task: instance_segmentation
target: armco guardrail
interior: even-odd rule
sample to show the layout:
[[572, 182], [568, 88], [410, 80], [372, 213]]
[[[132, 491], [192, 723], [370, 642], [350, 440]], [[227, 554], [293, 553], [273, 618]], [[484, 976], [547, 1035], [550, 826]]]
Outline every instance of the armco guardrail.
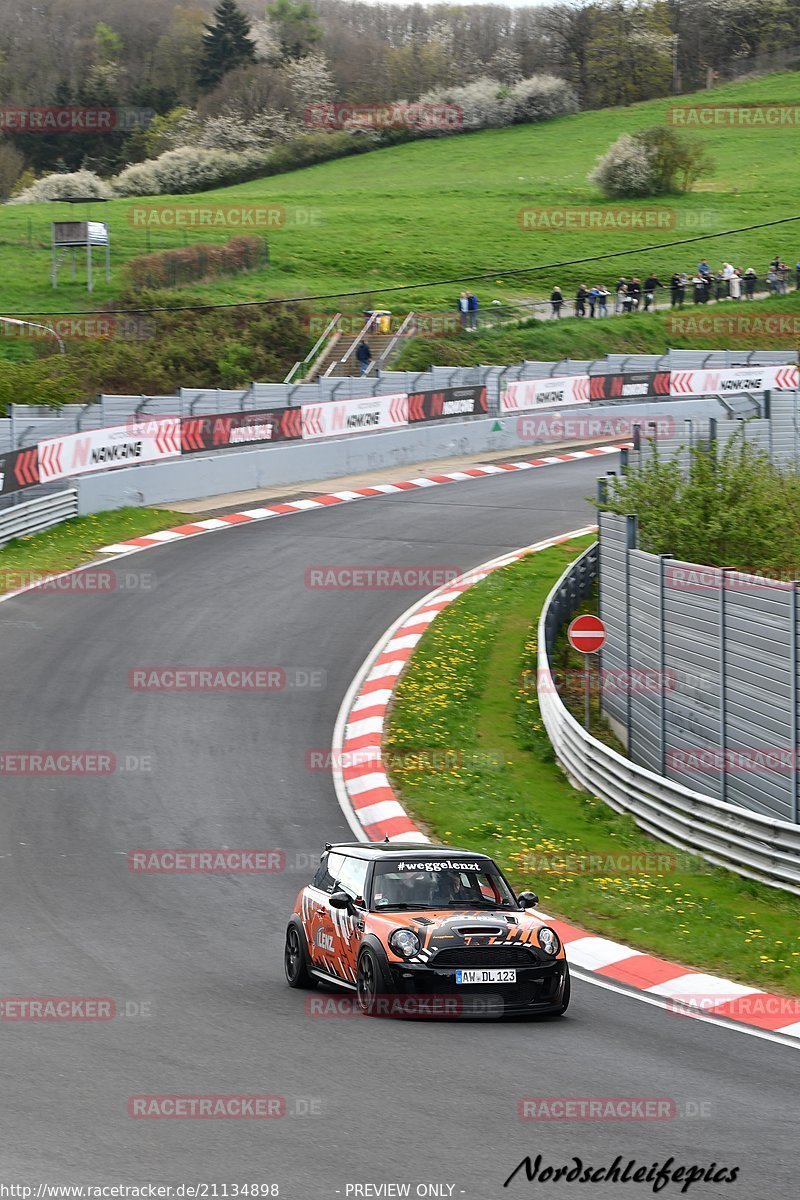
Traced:
[[76, 489], [70, 489], [53, 494], [49, 494], [0, 510], [0, 547], [13, 539], [37, 533], [78, 515], [78, 493]]
[[676, 784], [631, 762], [589, 734], [569, 712], [556, 691], [550, 667], [550, 657], [557, 632], [591, 588], [597, 571], [597, 547], [593, 546], [571, 565], [554, 587], [543, 607], [538, 628], [538, 661], [537, 686], [543, 722], [558, 759], [572, 781], [619, 812], [629, 814], [644, 831], [663, 841], [743, 876], [800, 895], [800, 826], [756, 814]]

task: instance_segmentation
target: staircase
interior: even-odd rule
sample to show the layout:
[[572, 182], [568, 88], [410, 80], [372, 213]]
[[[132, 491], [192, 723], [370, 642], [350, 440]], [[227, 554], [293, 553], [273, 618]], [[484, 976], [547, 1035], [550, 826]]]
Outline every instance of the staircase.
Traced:
[[[352, 377], [360, 375], [360, 368], [355, 353], [355, 348], [362, 339], [360, 338], [344, 347], [340, 346], [337, 348], [340, 356], [348, 355], [337, 359], [335, 352], [333, 358], [328, 360], [328, 365], [333, 361], [333, 368], [324, 367], [320, 373], [329, 377]], [[369, 374], [374, 375], [376, 371], [378, 361], [396, 335], [389, 334], [367, 333], [364, 338], [369, 346], [372, 353], [372, 361]]]

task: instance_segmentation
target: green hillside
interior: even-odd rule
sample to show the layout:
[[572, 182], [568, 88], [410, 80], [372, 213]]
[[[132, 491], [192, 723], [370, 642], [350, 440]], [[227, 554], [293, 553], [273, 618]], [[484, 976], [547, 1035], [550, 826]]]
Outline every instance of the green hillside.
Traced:
[[[665, 122], [671, 99], [552, 120], [548, 123], [411, 143], [193, 197], [176, 197], [176, 203], [282, 205], [301, 221], [270, 232], [271, 267], [247, 275], [183, 289], [187, 298], [225, 301], [357, 290], [375, 285], [369, 299], [401, 310], [450, 307], [459, 288], [429, 286], [393, 297], [381, 295], [380, 287], [497, 270], [493, 280], [473, 285], [483, 303], [543, 295], [557, 282], [567, 291], [582, 280], [611, 282], [617, 275], [693, 267], [702, 255], [762, 270], [777, 251], [793, 264], [800, 250], [800, 228], [791, 226], [701, 242], [696, 247], [633, 254], [593, 268], [572, 267], [504, 280], [502, 269], [629, 249], [691, 234], [692, 228], [664, 231], [522, 231], [517, 223], [521, 208], [543, 206], [584, 206], [604, 203], [585, 178], [595, 159], [619, 134]], [[226, 240], [235, 230], [198, 233], [134, 228], [129, 220], [131, 206], [140, 201], [119, 200], [92, 206], [91, 215], [111, 224], [113, 283], [100, 283], [90, 301], [79, 277], [52, 290], [49, 279], [49, 222], [84, 215], [72, 205], [3, 206], [0, 212], [0, 244], [3, 250], [3, 311], [34, 311], [93, 307], [124, 288], [123, 263], [136, 254], [198, 240]], [[785, 125], [772, 128], [714, 128], [700, 133], [714, 161], [713, 172], [688, 196], [662, 198], [658, 203], [675, 210], [678, 223], [704, 222], [703, 233], [791, 216], [800, 211], [797, 128]], [[798, 74], [783, 73], [680, 98], [678, 103], [796, 103]], [[341, 303], [350, 311], [360, 310], [367, 302], [359, 298]]]

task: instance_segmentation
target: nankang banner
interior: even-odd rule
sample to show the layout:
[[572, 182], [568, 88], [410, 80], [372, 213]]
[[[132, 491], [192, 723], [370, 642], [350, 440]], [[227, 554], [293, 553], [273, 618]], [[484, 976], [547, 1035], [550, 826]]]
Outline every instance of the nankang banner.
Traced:
[[37, 446], [9, 452], [0, 456], [0, 494], [12, 493], [34, 485], [40, 483]]
[[786, 365], [681, 371], [671, 371], [670, 394], [674, 396], [700, 396], [772, 390], [796, 390], [800, 384], [800, 369], [795, 363]]
[[301, 438], [300, 408], [287, 408], [283, 409], [241, 411], [181, 419], [181, 444], [183, 455], [206, 450], [234, 447], [239, 448]]
[[466, 386], [412, 393], [408, 395], [409, 421], [412, 423], [429, 420], [435, 420], [452, 417], [466, 417], [486, 414], [488, 410], [485, 386], [477, 385]]
[[304, 440], [374, 431], [408, 425], [408, 397], [406, 393], [402, 393], [340, 402], [332, 401], [321, 404], [301, 404], [302, 436]]
[[590, 399], [589, 375], [578, 375], [543, 378], [510, 383], [500, 398], [500, 413], [510, 413], [543, 408], [588, 403]]
[[592, 401], [620, 399], [643, 399], [660, 396], [670, 396], [670, 372], [652, 372], [642, 371], [638, 372], [603, 374], [590, 377], [590, 397]]
[[177, 457], [181, 452], [180, 417], [134, 420], [124, 426], [93, 430], [38, 442], [39, 471], [41, 483], [75, 475]]

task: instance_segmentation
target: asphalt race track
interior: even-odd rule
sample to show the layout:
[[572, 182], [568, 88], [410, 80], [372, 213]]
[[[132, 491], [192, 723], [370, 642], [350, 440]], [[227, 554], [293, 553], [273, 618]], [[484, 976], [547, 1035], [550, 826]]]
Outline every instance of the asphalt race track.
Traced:
[[[0, 749], [97, 750], [115, 754], [119, 769], [107, 777], [1, 776], [0, 781], [0, 956], [2, 996], [111, 996], [123, 1014], [106, 1023], [2, 1021], [2, 1177], [23, 1183], [276, 1183], [287, 1200], [403, 1193], [352, 1189], [356, 1185], [439, 1184], [438, 1195], [490, 1200], [505, 1196], [635, 1198], [654, 1195], [651, 1183], [603, 1184], [503, 1182], [527, 1153], [557, 1167], [578, 1156], [591, 1167], [609, 1165], [617, 1154], [649, 1166], [657, 1161], [741, 1169], [737, 1183], [695, 1183], [688, 1195], [763, 1200], [797, 1194], [797, 1059], [792, 1048], [669, 1013], [577, 980], [569, 1016], [560, 1022], [466, 1024], [313, 1017], [283, 979], [282, 946], [287, 915], [325, 840], [351, 839], [326, 771], [308, 769], [308, 751], [327, 751], [341, 699], [358, 667], [386, 627], [424, 591], [311, 591], [305, 569], [325, 564], [471, 567], [495, 555], [588, 523], [595, 476], [613, 461], [574, 463], [390, 496], [228, 530], [125, 558], [115, 568], [140, 586], [101, 594], [25, 594], [0, 604]], [[325, 687], [272, 693], [154, 693], [130, 689], [127, 672], [139, 666], [269, 665], [325, 672]], [[152, 847], [281, 849], [288, 869], [268, 875], [138, 875], [127, 868], [128, 851]], [[130, 1095], [175, 1094], [273, 1094], [285, 1098], [286, 1116], [272, 1120], [135, 1119], [127, 1114]], [[678, 1115], [662, 1121], [523, 1123], [516, 1106], [523, 1096], [671, 1097]], [[680, 1183], [658, 1194], [680, 1196]]]

